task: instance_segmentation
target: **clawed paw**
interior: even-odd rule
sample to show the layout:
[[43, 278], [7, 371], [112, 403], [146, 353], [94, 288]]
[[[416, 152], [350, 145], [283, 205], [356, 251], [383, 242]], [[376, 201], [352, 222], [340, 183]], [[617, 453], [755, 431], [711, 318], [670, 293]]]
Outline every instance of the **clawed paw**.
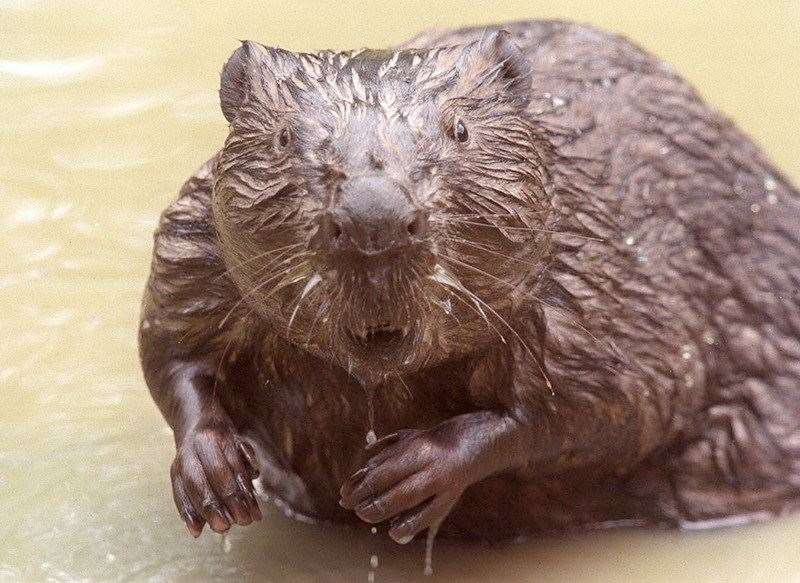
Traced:
[[416, 535], [444, 519], [456, 503], [469, 482], [469, 459], [461, 449], [434, 431], [407, 430], [386, 436], [368, 448], [370, 459], [342, 485], [340, 503], [344, 508], [351, 509], [364, 521], [373, 524], [390, 520], [389, 533], [394, 540], [402, 544], [410, 541]]
[[205, 524], [218, 533], [226, 532], [232, 524], [246, 525], [263, 518], [254, 494], [252, 480], [258, 476], [258, 468], [252, 446], [242, 439], [229, 427], [217, 425], [207, 425], [192, 430], [183, 437], [171, 467], [171, 474], [174, 499], [180, 514], [191, 534], [195, 537], [199, 536]]

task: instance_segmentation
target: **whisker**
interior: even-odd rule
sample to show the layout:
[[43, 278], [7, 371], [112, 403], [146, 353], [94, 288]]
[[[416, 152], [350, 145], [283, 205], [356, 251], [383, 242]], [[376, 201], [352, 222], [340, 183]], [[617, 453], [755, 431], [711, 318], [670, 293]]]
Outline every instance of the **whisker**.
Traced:
[[[574, 314], [565, 309], [550, 303], [532, 293], [527, 293], [525, 296], [531, 299], [562, 314], [567, 316], [570, 323], [576, 326], [590, 338], [599, 345], [607, 345], [617, 357], [630, 364], [633, 362], [610, 340], [603, 341], [596, 336], [587, 328], [578, 321]], [[476, 267], [445, 256], [446, 259], [450, 259], [459, 263], [463, 266], [493, 279], [498, 282], [512, 288], [517, 288], [517, 286], [494, 276]]]
[[283, 264], [288, 263], [296, 259], [311, 256], [312, 252], [304, 250], [281, 259], [281, 256], [286, 254], [289, 251], [285, 251], [271, 260], [270, 262], [256, 270], [252, 275], [253, 276], [259, 275], [271, 267], [277, 264]]
[[304, 342], [304, 346], [308, 346], [316, 328], [318, 322], [325, 310], [325, 308], [329, 306], [329, 302], [324, 301], [319, 303], [319, 307], [315, 316], [309, 328], [309, 331]]
[[[542, 375], [548, 388], [553, 396], [555, 394], [554, 389], [550, 380], [542, 364], [522, 337], [496, 310], [458, 281], [462, 290], [469, 294], [475, 301], [480, 303], [505, 325], [508, 329], [517, 339], [534, 360]], [[466, 267], [475, 269], [481, 271], [468, 264], [461, 262], [450, 257], [442, 256], [442, 259], [449, 260]]]
[[488, 213], [476, 212], [474, 213], [447, 213], [446, 218], [458, 218], [473, 217], [477, 218], [490, 217], [511, 217], [519, 220], [519, 214], [510, 212], [500, 213]]
[[518, 286], [502, 279], [488, 272], [473, 265], [456, 259], [446, 255], [441, 255], [440, 258], [448, 260], [489, 278], [515, 290]]
[[289, 320], [287, 328], [287, 336], [290, 331], [295, 318], [303, 300], [322, 280], [321, 276], [317, 273], [316, 273], [310, 277], [307, 283], [301, 292], [298, 300]]
[[[537, 302], [569, 317], [575, 315], [560, 307], [550, 303], [532, 293], [527, 293], [525, 296]], [[460, 262], [460, 264], [481, 274], [490, 277], [496, 281], [510, 287], [514, 288], [519, 287], [506, 281], [489, 274], [485, 271], [466, 263]], [[598, 344], [603, 344], [603, 342], [594, 335], [584, 326], [577, 321], [577, 318], [569, 321], [579, 328]], [[458, 262], [459, 261], [445, 256], [445, 258]]]
[[408, 396], [408, 398], [413, 398], [413, 395], [411, 391], [400, 374], [396, 375], [400, 382], [403, 386]]
[[241, 268], [246, 265], [264, 257], [290, 248], [303, 246], [305, 243], [295, 243], [295, 244], [279, 247], [275, 249], [271, 249], [257, 255], [228, 268], [216, 276], [215, 279], [219, 278], [232, 273], [232, 272]]
[[[218, 325], [218, 329], [222, 328], [233, 313], [239, 306], [251, 296], [269, 283], [282, 276], [287, 276], [290, 272], [306, 265], [309, 262], [302, 262], [297, 265], [283, 272], [267, 278], [256, 285], [239, 299], [220, 322]], [[266, 295], [269, 295], [281, 288], [277, 286]]]
[[[429, 278], [442, 285], [445, 291], [464, 304], [483, 319], [486, 323], [500, 338], [503, 344], [508, 344], [505, 338], [496, 327], [489, 319], [479, 304], [470, 296], [468, 292], [459, 281], [454, 279], [440, 267], [442, 273], [436, 273]], [[465, 293], [472, 302], [469, 302], [455, 292]]]
[[265, 294], [265, 298], [291, 285], [293, 285], [303, 280], [308, 274], [307, 272], [296, 275], [293, 275], [293, 272], [296, 272], [309, 266], [309, 261], [302, 261], [297, 264], [289, 268], [283, 272], [284, 279], [279, 281], [276, 285]]
[[458, 237], [446, 237], [442, 239], [466, 245], [489, 253], [493, 255], [514, 261], [530, 267], [541, 267], [540, 263], [531, 262], [520, 258], [498, 252], [488, 247], [480, 245], [471, 241], [470, 240]]
[[[504, 324], [511, 332], [515, 334], [519, 341], [521, 342], [528, 352], [532, 354], [532, 352], [526, 343], [516, 331], [498, 312], [482, 299], [467, 288], [463, 284], [459, 282], [462, 289], [488, 310]], [[445, 259], [449, 259], [458, 264], [466, 265], [459, 261], [446, 257], [442, 257]]]
[[[462, 283], [449, 274], [441, 265], [437, 265], [433, 273], [429, 278], [443, 285], [448, 290], [456, 290], [467, 295], [468, 298], [472, 300], [475, 305], [467, 303], [474, 311], [484, 319], [485, 322], [497, 332], [503, 342], [506, 343], [505, 339], [493, 325], [490, 321], [481, 307], [470, 294], [469, 290], [464, 287]], [[456, 294], [452, 294], [459, 300], [466, 301]]]
[[513, 231], [524, 231], [573, 237], [590, 241], [601, 242], [606, 242], [606, 239], [578, 234], [567, 231], [561, 231], [551, 230], [533, 227], [526, 227], [506, 226], [502, 225], [498, 226], [492, 224], [461, 220], [456, 218], [452, 219], [448, 216], [440, 218], [431, 218], [430, 222], [438, 222], [446, 224], [451, 222], [456, 223], [495, 229], [503, 229]]

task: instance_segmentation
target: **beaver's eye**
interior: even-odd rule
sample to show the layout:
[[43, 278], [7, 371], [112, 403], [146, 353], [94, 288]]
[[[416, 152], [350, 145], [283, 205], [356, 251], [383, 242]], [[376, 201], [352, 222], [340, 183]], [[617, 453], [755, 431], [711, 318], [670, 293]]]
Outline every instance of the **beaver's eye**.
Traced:
[[277, 138], [277, 143], [280, 149], [285, 149], [288, 145], [290, 141], [290, 132], [288, 128], [284, 127], [279, 132]]
[[454, 127], [454, 136], [457, 141], [462, 143], [466, 142], [469, 138], [469, 134], [466, 126], [462, 120], [458, 120]]

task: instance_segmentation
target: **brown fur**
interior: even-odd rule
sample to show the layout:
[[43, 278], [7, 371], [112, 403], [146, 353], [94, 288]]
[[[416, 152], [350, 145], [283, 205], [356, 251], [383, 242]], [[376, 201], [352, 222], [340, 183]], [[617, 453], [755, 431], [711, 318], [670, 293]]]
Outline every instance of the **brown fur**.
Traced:
[[[390, 534], [400, 541], [440, 522], [447, 533], [492, 538], [610, 523], [699, 526], [771, 516], [796, 506], [800, 481], [800, 196], [754, 145], [665, 65], [623, 39], [567, 22], [526, 22], [507, 26], [511, 36], [481, 29], [425, 33], [395, 52], [295, 54], [246, 42], [223, 70], [221, 100], [232, 130], [222, 150], [191, 179], [161, 218], [143, 310], [140, 344], [147, 384], [176, 435], [178, 450], [173, 470], [176, 504], [195, 535], [207, 521], [216, 531], [259, 518], [249, 480], [258, 471], [266, 488], [301, 513], [332, 519], [392, 520]], [[318, 244], [319, 215], [336, 200], [337, 184], [367, 167], [393, 177], [429, 215], [431, 227], [423, 252], [362, 269], [336, 263]], [[357, 348], [349, 338], [388, 324], [409, 334], [391, 350]], [[372, 429], [387, 438], [364, 450], [365, 434]], [[452, 139], [459, 121], [470, 130], [467, 143]]]

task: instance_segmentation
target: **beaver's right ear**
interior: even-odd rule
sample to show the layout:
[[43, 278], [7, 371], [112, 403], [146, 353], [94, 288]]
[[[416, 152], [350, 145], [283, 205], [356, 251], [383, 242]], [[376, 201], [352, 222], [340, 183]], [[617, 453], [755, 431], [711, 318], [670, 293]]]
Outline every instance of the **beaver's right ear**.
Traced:
[[236, 50], [223, 67], [219, 92], [222, 111], [228, 122], [232, 123], [244, 106], [261, 103], [266, 107], [278, 105], [272, 102], [279, 96], [278, 86], [282, 81], [290, 77], [298, 65], [298, 57], [291, 52], [275, 48], [269, 48], [251, 41], [243, 41], [241, 46]]

